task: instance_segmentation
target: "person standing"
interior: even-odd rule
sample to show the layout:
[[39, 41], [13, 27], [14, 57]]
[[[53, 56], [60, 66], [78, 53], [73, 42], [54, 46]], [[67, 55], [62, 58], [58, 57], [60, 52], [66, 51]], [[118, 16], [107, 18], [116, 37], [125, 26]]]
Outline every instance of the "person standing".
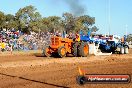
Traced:
[[1, 52], [2, 46], [1, 48], [2, 41], [0, 41], [0, 54]]
[[74, 40], [79, 42], [80, 40], [80, 36], [77, 31], [76, 35], [76, 39]]
[[5, 50], [6, 45], [4, 41], [2, 41], [1, 45], [1, 49], [3, 53]]

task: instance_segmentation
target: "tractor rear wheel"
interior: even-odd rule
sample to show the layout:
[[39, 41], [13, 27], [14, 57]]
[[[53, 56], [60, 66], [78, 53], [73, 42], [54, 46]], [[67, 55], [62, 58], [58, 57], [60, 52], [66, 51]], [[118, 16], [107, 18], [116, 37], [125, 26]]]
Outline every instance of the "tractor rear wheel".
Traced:
[[51, 55], [50, 48], [51, 47], [47, 46], [43, 49], [43, 55], [47, 57], [50, 57]]
[[58, 49], [58, 54], [61, 58], [66, 56], [66, 50], [64, 46], [60, 47]]
[[87, 43], [86, 42], [82, 42], [79, 47], [78, 50], [79, 48], [78, 52], [79, 56], [86, 57], [89, 53], [89, 47]]
[[78, 55], [78, 47], [79, 43], [77, 41], [75, 44], [74, 42], [73, 49], [73, 54], [76, 58]]

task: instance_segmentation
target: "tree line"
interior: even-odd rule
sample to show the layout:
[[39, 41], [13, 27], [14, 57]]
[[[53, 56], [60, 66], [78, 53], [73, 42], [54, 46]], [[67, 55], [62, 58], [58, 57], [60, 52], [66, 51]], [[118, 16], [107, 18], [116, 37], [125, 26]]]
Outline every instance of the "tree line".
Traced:
[[131, 42], [130, 41], [132, 42], [132, 34], [128, 34], [127, 37], [127, 42]]
[[0, 29], [3, 30], [4, 28], [8, 30], [12, 29], [13, 28], [17, 30], [20, 30], [26, 33], [29, 33], [31, 31], [37, 32], [42, 31], [47, 32], [45, 31], [53, 32], [57, 30], [60, 31], [64, 31], [71, 32], [69, 31], [75, 32], [81, 30], [79, 29], [87, 31], [88, 30], [95, 31], [95, 33], [98, 29], [95, 25], [95, 17], [90, 17], [89, 15], [77, 16], [72, 15], [74, 14], [68, 13], [67, 12], [62, 14], [62, 17], [56, 16], [42, 17], [41, 15], [34, 6], [30, 5], [25, 7], [24, 8], [20, 8], [15, 14], [16, 15], [8, 14], [4, 14], [4, 13], [0, 11]]

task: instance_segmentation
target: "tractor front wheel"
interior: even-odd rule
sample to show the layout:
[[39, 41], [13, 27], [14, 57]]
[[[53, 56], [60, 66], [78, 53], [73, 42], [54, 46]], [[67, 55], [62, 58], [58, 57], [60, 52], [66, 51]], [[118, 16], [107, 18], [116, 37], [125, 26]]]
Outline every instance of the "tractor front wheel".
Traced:
[[51, 47], [47, 46], [43, 49], [43, 56], [50, 57], [51, 55], [50, 48]]
[[59, 46], [58, 53], [61, 58], [66, 56], [66, 50], [64, 46], [60, 47]]

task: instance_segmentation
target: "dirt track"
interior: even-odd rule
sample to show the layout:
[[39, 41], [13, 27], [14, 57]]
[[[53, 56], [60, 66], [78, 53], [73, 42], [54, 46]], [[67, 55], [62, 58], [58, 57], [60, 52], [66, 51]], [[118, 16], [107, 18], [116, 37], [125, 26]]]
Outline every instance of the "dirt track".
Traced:
[[130, 54], [126, 55], [121, 55], [101, 56], [90, 56], [87, 58], [83, 58], [67, 57], [62, 59], [58, 58], [49, 58], [49, 59], [45, 57], [38, 57], [30, 55], [28, 56], [24, 55], [20, 56], [22, 55], [13, 56], [15, 55], [9, 56], [0, 56], [0, 88], [52, 88], [61, 87], [80, 88], [126, 88], [132, 88], [132, 83], [128, 84], [87, 84], [83, 86], [76, 84], [76, 77], [79, 73], [78, 72], [78, 67], [80, 67], [86, 71], [88, 75], [89, 74], [130, 74], [132, 77], [132, 50], [130, 50]]

